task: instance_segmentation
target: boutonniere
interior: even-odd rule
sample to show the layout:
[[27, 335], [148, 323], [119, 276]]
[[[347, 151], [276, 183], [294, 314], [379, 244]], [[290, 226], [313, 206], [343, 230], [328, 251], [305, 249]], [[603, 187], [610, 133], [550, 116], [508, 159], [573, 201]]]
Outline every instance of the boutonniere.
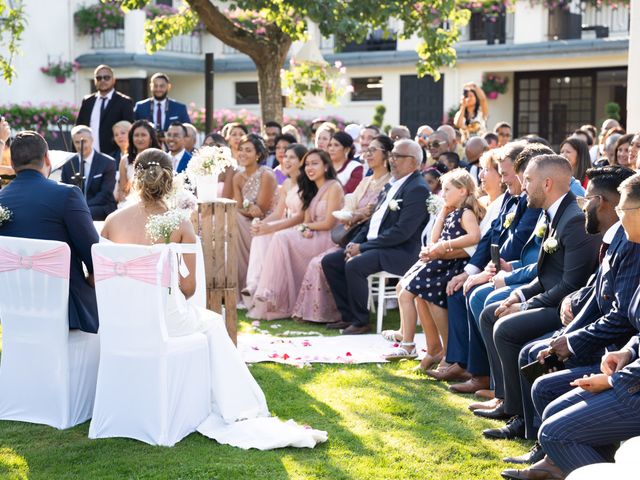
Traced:
[[0, 206], [0, 226], [11, 221], [12, 219], [12, 211], [7, 208], [1, 205]]
[[558, 249], [559, 247], [559, 243], [557, 239], [553, 236], [546, 239], [543, 244], [543, 248], [546, 253], [551, 254], [555, 253]]
[[400, 202], [402, 202], [402, 199], [393, 199], [391, 200], [390, 201], [388, 207], [391, 211], [398, 211], [400, 208]]
[[547, 225], [545, 221], [543, 220], [536, 225], [535, 231], [535, 235], [539, 238], [543, 238], [546, 233], [547, 229]]
[[511, 212], [510, 214], [509, 212], [505, 218], [503, 225], [504, 228], [507, 229], [511, 226], [515, 218], [515, 212]]

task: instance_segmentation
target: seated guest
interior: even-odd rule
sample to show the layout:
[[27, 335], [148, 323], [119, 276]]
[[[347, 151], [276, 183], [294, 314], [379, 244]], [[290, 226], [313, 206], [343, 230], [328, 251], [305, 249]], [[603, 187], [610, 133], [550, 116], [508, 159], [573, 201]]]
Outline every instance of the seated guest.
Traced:
[[110, 155], [115, 160], [117, 165], [119, 165], [119, 162], [122, 157], [127, 154], [129, 144], [128, 137], [129, 130], [131, 129], [132, 123], [126, 120], [122, 120], [115, 123], [112, 128], [113, 136], [114, 143], [117, 145], [118, 149], [112, 152]]
[[502, 157], [500, 150], [491, 150], [484, 153], [480, 158], [479, 164], [481, 169], [479, 175], [480, 185], [480, 191], [484, 193], [479, 199], [479, 201], [486, 211], [486, 215], [482, 220], [480, 226], [481, 234], [484, 235], [491, 225], [493, 221], [499, 213], [504, 199], [505, 185], [503, 184], [499, 170], [499, 163]]
[[461, 163], [460, 158], [457, 153], [448, 151], [441, 154], [437, 157], [437, 162], [445, 167], [447, 171], [451, 171], [461, 167]]
[[251, 224], [254, 219], [261, 219], [270, 214], [275, 204], [275, 195], [277, 186], [273, 172], [270, 168], [259, 164], [267, 154], [266, 146], [261, 137], [255, 134], [249, 134], [242, 137], [239, 144], [238, 157], [238, 164], [245, 169], [233, 176], [233, 194], [238, 206], [237, 217], [238, 235], [237, 239], [238, 275], [238, 287], [240, 293], [246, 286], [246, 278], [250, 252], [251, 240]]
[[315, 148], [320, 149], [327, 151], [329, 143], [332, 137], [337, 131], [335, 124], [328, 122], [324, 122], [316, 129], [314, 137], [314, 142]]
[[499, 140], [499, 147], [502, 147], [511, 141], [512, 129], [510, 124], [506, 122], [498, 122], [494, 128], [494, 132], [497, 136]]
[[418, 171], [422, 153], [419, 145], [411, 140], [401, 140], [396, 143], [390, 156], [391, 172], [395, 180], [385, 192], [371, 218], [346, 247], [325, 256], [322, 260], [322, 267], [341, 315], [341, 321], [329, 324], [331, 328], [345, 329], [344, 334], [358, 334], [370, 331], [367, 303], [368, 291], [367, 278], [370, 274], [383, 271], [400, 275], [406, 271], [417, 256], [420, 248], [420, 235], [429, 218], [425, 203], [429, 195], [428, 186]]
[[571, 165], [573, 173], [573, 177], [585, 188], [588, 181], [586, 177], [586, 170], [591, 167], [591, 163], [588, 148], [585, 142], [578, 138], [574, 137], [569, 137], [563, 141], [560, 147], [560, 154], [568, 160]]
[[[615, 210], [620, 198], [618, 191], [621, 182], [634, 175], [634, 171], [618, 166], [593, 168], [587, 171], [589, 182], [586, 199], [582, 200], [582, 207], [585, 212], [587, 234], [604, 234], [601, 250], [602, 261], [594, 282], [564, 298], [559, 311], [564, 329], [554, 333], [552, 339], [536, 340], [526, 345], [520, 352], [520, 367], [554, 352], [564, 361], [568, 369], [541, 377], [534, 383], [541, 413], [548, 403], [570, 390], [570, 382], [585, 375], [599, 372], [599, 363], [605, 347], [615, 343], [619, 349], [636, 330], [628, 323], [627, 314], [631, 298], [640, 279], [640, 245], [628, 241]], [[530, 439], [536, 439], [540, 420], [531, 401], [531, 384], [521, 374], [520, 383], [523, 399], [525, 436]], [[529, 454], [514, 458], [515, 463], [532, 462], [541, 459], [542, 453], [537, 444]], [[514, 429], [505, 427], [496, 431], [498, 438], [508, 437]]]
[[307, 151], [305, 146], [294, 143], [288, 146], [281, 164], [288, 177], [283, 184], [278, 196], [278, 203], [273, 212], [262, 220], [258, 219], [252, 222], [251, 229], [252, 236], [249, 261], [248, 265], [246, 285], [242, 292], [244, 303], [249, 309], [252, 304], [251, 298], [255, 292], [264, 263], [270, 261], [265, 257], [274, 233], [302, 223], [304, 216], [297, 180], [302, 166], [302, 160]]
[[296, 126], [292, 124], [286, 124], [288, 125], [284, 125], [282, 130], [282, 134], [287, 134], [293, 136], [295, 140], [294, 144], [295, 143], [301, 143], [301, 136], [300, 132]]
[[467, 142], [465, 146], [465, 155], [466, 163], [465, 167], [471, 174], [476, 184], [479, 184], [479, 177], [480, 169], [479, 160], [483, 153], [489, 149], [488, 145], [485, 140], [480, 137], [472, 137]]
[[[389, 156], [393, 148], [393, 142], [388, 136], [380, 135], [372, 140], [363, 155], [372, 174], [362, 180], [354, 192], [345, 196], [345, 205], [343, 212], [351, 213], [350, 219], [342, 221], [345, 225], [342, 244], [346, 244], [350, 236], [357, 232], [358, 226], [368, 220], [372, 214], [381, 191], [391, 178], [389, 171]], [[313, 322], [330, 323], [340, 321], [340, 316], [330, 291], [321, 266], [321, 261], [324, 256], [337, 250], [338, 246], [332, 245], [330, 248], [315, 256], [309, 263], [293, 311], [293, 317]]]
[[423, 171], [422, 174], [432, 194], [437, 195], [441, 195], [441, 177], [448, 170], [442, 164], [436, 163], [430, 167]]
[[113, 194], [115, 187], [116, 164], [113, 158], [93, 150], [93, 141], [91, 128], [79, 124], [73, 128], [71, 132], [72, 141], [77, 151], [82, 153], [83, 166], [80, 165], [80, 154], [74, 156], [62, 167], [61, 180], [65, 184], [78, 185], [79, 180], [73, 178], [75, 173], [83, 174], [82, 188], [93, 219], [102, 221], [118, 207]]
[[347, 133], [339, 131], [333, 135], [328, 145], [327, 150], [331, 158], [337, 177], [344, 189], [345, 193], [352, 193], [363, 178], [364, 170], [363, 165], [354, 159], [354, 154], [353, 139]]
[[232, 155], [238, 161], [238, 154], [240, 142], [244, 136], [248, 134], [249, 132], [246, 126], [240, 123], [236, 122], [232, 122], [224, 125], [220, 133], [221, 133], [230, 149], [231, 149]]
[[629, 160], [629, 150], [631, 141], [633, 137], [633, 134], [627, 134], [621, 136], [616, 142], [613, 158], [611, 159], [610, 164], [615, 165], [619, 165], [631, 168], [635, 168], [635, 165], [630, 165]]
[[600, 236], [587, 234], [584, 227], [584, 214], [577, 205], [575, 196], [568, 190], [573, 168], [562, 155], [537, 155], [529, 163], [524, 173], [524, 188], [528, 196], [528, 207], [545, 209], [545, 225], [540, 227], [544, 232], [538, 263], [538, 275], [531, 283], [517, 289], [504, 301], [487, 306], [482, 312], [480, 321], [482, 334], [488, 353], [495, 385], [495, 397], [504, 401], [492, 410], [475, 410], [474, 414], [493, 419], [523, 414], [521, 392], [519, 386], [520, 374], [518, 360], [520, 350], [527, 343], [560, 327], [561, 323], [558, 311], [562, 299], [568, 294], [584, 286], [597, 264]]
[[[58, 183], [47, 179], [51, 171], [47, 142], [37, 132], [25, 131], [19, 133], [13, 138], [10, 149], [12, 165], [16, 173], [16, 179], [0, 191], [0, 204], [12, 212], [12, 221], [0, 223], [0, 235], [47, 240], [55, 240], [67, 243], [71, 251], [68, 316], [70, 329], [79, 329], [91, 333], [98, 333], [98, 315], [95, 291], [93, 287], [93, 266], [90, 247], [100, 239], [93, 225], [90, 211], [84, 197], [78, 188]], [[89, 273], [85, 277], [83, 263]]]
[[192, 155], [197, 146], [198, 136], [198, 130], [193, 124], [184, 122], [183, 125], [187, 130], [187, 135], [185, 139], [185, 150]]
[[408, 127], [403, 125], [399, 125], [391, 128], [389, 132], [389, 137], [395, 142], [402, 139], [411, 139], [411, 133]]
[[629, 147], [629, 167], [633, 168], [637, 171], [640, 170], [640, 154], [639, 156], [640, 148], [640, 131], [632, 137]]
[[433, 132], [429, 137], [426, 143], [426, 148], [429, 154], [430, 161], [433, 163], [438, 161], [440, 157], [443, 153], [451, 151], [449, 145], [449, 140], [445, 132]]
[[292, 144], [297, 143], [295, 137], [288, 134], [282, 134], [275, 138], [274, 163], [274, 172], [278, 185], [282, 185], [288, 177], [286, 173], [283, 172], [281, 167], [284, 160], [286, 149]]
[[448, 332], [445, 286], [453, 276], [462, 271], [467, 261], [465, 257], [459, 258], [444, 259], [442, 255], [456, 250], [460, 250], [476, 244], [481, 238], [479, 223], [485, 212], [478, 201], [477, 188], [473, 179], [468, 172], [458, 169], [444, 175], [442, 179], [444, 206], [437, 218], [432, 233], [432, 245], [422, 249], [419, 263], [409, 270], [401, 282], [403, 288], [398, 296], [402, 330], [402, 342], [384, 355], [386, 360], [391, 360], [417, 357], [414, 339], [416, 319], [414, 299], [419, 298], [427, 303], [427, 312], [419, 317], [429, 343], [439, 338], [446, 347]]
[[166, 133], [165, 141], [174, 165], [174, 173], [180, 173], [185, 171], [192, 156], [185, 148], [185, 140], [189, 133], [182, 123], [178, 122], [174, 122], [169, 127]]
[[276, 232], [269, 246], [254, 298], [254, 307], [248, 314], [249, 318], [271, 319], [291, 317], [296, 299], [304, 276], [311, 259], [328, 248], [332, 244], [330, 232], [335, 223], [332, 213], [342, 208], [344, 201], [344, 193], [336, 177], [329, 155], [321, 149], [312, 149], [304, 157], [304, 169], [298, 178], [299, 194], [303, 202], [304, 222], [299, 226]]
[[276, 145], [276, 139], [282, 135], [282, 127], [277, 121], [268, 121], [263, 125], [262, 136], [269, 153], [267, 157], [263, 160], [263, 164], [273, 169], [277, 166], [275, 151]]
[[[369, 147], [372, 140], [380, 134], [380, 129], [375, 125], [366, 125], [362, 127], [359, 133], [358, 140], [360, 150], [354, 158], [359, 162], [365, 164], [364, 153]], [[366, 174], [369, 175], [370, 171]]]
[[489, 149], [494, 149], [499, 148], [499, 140], [498, 135], [492, 132], [488, 132], [482, 136], [483, 140], [485, 140], [487, 143]]

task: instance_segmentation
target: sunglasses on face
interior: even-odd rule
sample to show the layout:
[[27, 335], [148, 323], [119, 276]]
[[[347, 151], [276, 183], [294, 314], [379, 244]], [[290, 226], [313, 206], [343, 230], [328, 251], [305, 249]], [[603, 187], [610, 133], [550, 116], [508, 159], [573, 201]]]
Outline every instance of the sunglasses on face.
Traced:
[[110, 75], [96, 75], [95, 78], [96, 81], [107, 81], [111, 80], [112, 76]]
[[440, 147], [441, 144], [442, 146], [442, 142], [436, 141], [435, 141], [428, 143], [427, 146], [430, 149], [436, 149]]

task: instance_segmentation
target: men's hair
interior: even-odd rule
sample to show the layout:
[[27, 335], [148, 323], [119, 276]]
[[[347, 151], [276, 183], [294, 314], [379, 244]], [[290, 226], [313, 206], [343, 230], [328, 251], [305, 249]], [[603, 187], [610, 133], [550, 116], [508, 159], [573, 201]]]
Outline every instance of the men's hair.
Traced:
[[578, 129], [574, 131], [572, 135], [575, 136], [582, 136], [586, 137], [585, 141], [589, 147], [593, 145], [593, 139], [588, 131], [584, 129]]
[[453, 168], [458, 168], [460, 164], [460, 159], [459, 155], [455, 152], [446, 151], [446, 152], [441, 153], [438, 157], [438, 159], [443, 156], [446, 157], [448, 162], [452, 164], [453, 164]]
[[41, 135], [34, 131], [21, 131], [13, 139], [10, 147], [11, 161], [15, 170], [21, 170], [26, 167], [32, 167], [41, 168], [44, 164], [44, 157], [48, 151], [48, 147], [47, 143]]
[[296, 139], [293, 135], [284, 133], [286, 134], [277, 135], [274, 142], [275, 146], [280, 141], [285, 141], [291, 144], [297, 143]]
[[[618, 190], [621, 194], [626, 192], [628, 200], [634, 203], [640, 202], [640, 173], [637, 173], [622, 182], [619, 187]], [[13, 149], [13, 143], [12, 146]], [[13, 150], [12, 153], [13, 156]]]
[[408, 150], [408, 154], [414, 157], [418, 166], [422, 160], [422, 149], [418, 143], [410, 139], [399, 139], [394, 144], [396, 147], [400, 145], [405, 145]]
[[556, 171], [556, 173], [563, 173], [572, 178], [573, 170], [568, 160], [562, 156], [554, 153], [552, 154], [544, 154], [535, 156], [529, 161], [534, 163], [537, 169], [542, 170], [552, 169]]
[[104, 69], [108, 70], [111, 74], [113, 76], [115, 76], [114, 73], [113, 69], [109, 66], [105, 64], [100, 64], [102, 65], [98, 65], [94, 70], [94, 77], [100, 70]]
[[93, 133], [89, 126], [83, 125], [77, 125], [72, 128], [72, 129], [70, 133], [71, 137], [72, 137], [80, 133], [87, 133], [92, 139], [93, 137]]
[[585, 124], [580, 127], [581, 130], [587, 130], [594, 141], [597, 136], [597, 128], [593, 125], [589, 124]]
[[495, 133], [489, 132], [485, 134], [484, 134], [482, 138], [489, 144], [493, 143], [497, 143], [499, 142], [499, 138], [498, 137]]
[[552, 149], [542, 144], [533, 143], [525, 146], [517, 156], [514, 161], [514, 169], [516, 173], [524, 172], [528, 164], [533, 157], [541, 155], [550, 154], [554, 154]]
[[613, 194], [616, 198], [620, 195], [618, 190], [623, 181], [635, 175], [635, 171], [627, 167], [616, 165], [611, 165], [595, 168], [591, 168], [586, 171], [586, 175], [590, 182], [593, 188], [599, 192]]
[[184, 137], [187, 137], [189, 134], [187, 129], [182, 123], [178, 121], [174, 121], [169, 125], [169, 129], [171, 127], [180, 127], [181, 131], [182, 130]]
[[546, 146], [551, 146], [548, 140], [542, 137], [533, 134], [529, 134], [522, 138], [523, 141], [527, 143], [540, 143]]
[[162, 72], [157, 72], [152, 75], [150, 79], [150, 82], [152, 82], [157, 79], [164, 79], [167, 83], [171, 83], [168, 75]]
[[198, 130], [197, 129], [193, 124], [184, 122], [186, 123], [181, 124], [187, 129], [189, 136], [193, 136], [197, 138], [198, 134]]
[[376, 136], [380, 134], [380, 129], [377, 125], [369, 124], [370, 125], [365, 125], [362, 129], [362, 130], [367, 129], [372, 130], [376, 132]]
[[505, 145], [502, 150], [503, 152], [501, 162], [506, 160], [507, 158], [513, 163], [514, 163], [519, 154], [520, 154], [526, 145], [526, 143], [518, 141], [516, 142], [510, 142]]
[[276, 121], [267, 121], [264, 125], [265, 128], [273, 127], [278, 128], [281, 132], [282, 128], [281, 124]]
[[504, 121], [496, 124], [494, 128], [494, 133], [497, 133], [500, 128], [509, 128], [511, 131], [512, 129], [511, 125], [507, 122], [505, 122]]
[[408, 127], [404, 125], [397, 125], [392, 127], [389, 133], [393, 130], [399, 130], [404, 135], [406, 136], [401, 139], [411, 139], [411, 133]]

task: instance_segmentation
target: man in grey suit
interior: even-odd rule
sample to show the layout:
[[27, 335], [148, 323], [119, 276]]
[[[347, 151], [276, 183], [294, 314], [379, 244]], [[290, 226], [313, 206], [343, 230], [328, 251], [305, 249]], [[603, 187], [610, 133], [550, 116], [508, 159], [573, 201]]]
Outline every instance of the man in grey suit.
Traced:
[[584, 213], [576, 203], [576, 198], [570, 191], [572, 168], [564, 157], [553, 154], [536, 156], [531, 160], [524, 173], [524, 189], [527, 193], [529, 208], [543, 208], [545, 221], [537, 226], [535, 232], [542, 237], [542, 246], [538, 259], [538, 276], [530, 283], [514, 291], [504, 302], [487, 306], [482, 312], [480, 321], [482, 336], [487, 348], [497, 396], [505, 401], [493, 410], [477, 410], [473, 413], [483, 417], [498, 419], [516, 416], [521, 420], [523, 413], [519, 379], [520, 375], [518, 359], [521, 348], [530, 341], [561, 327], [558, 307], [565, 296], [584, 286], [596, 267], [601, 236], [586, 234]]

